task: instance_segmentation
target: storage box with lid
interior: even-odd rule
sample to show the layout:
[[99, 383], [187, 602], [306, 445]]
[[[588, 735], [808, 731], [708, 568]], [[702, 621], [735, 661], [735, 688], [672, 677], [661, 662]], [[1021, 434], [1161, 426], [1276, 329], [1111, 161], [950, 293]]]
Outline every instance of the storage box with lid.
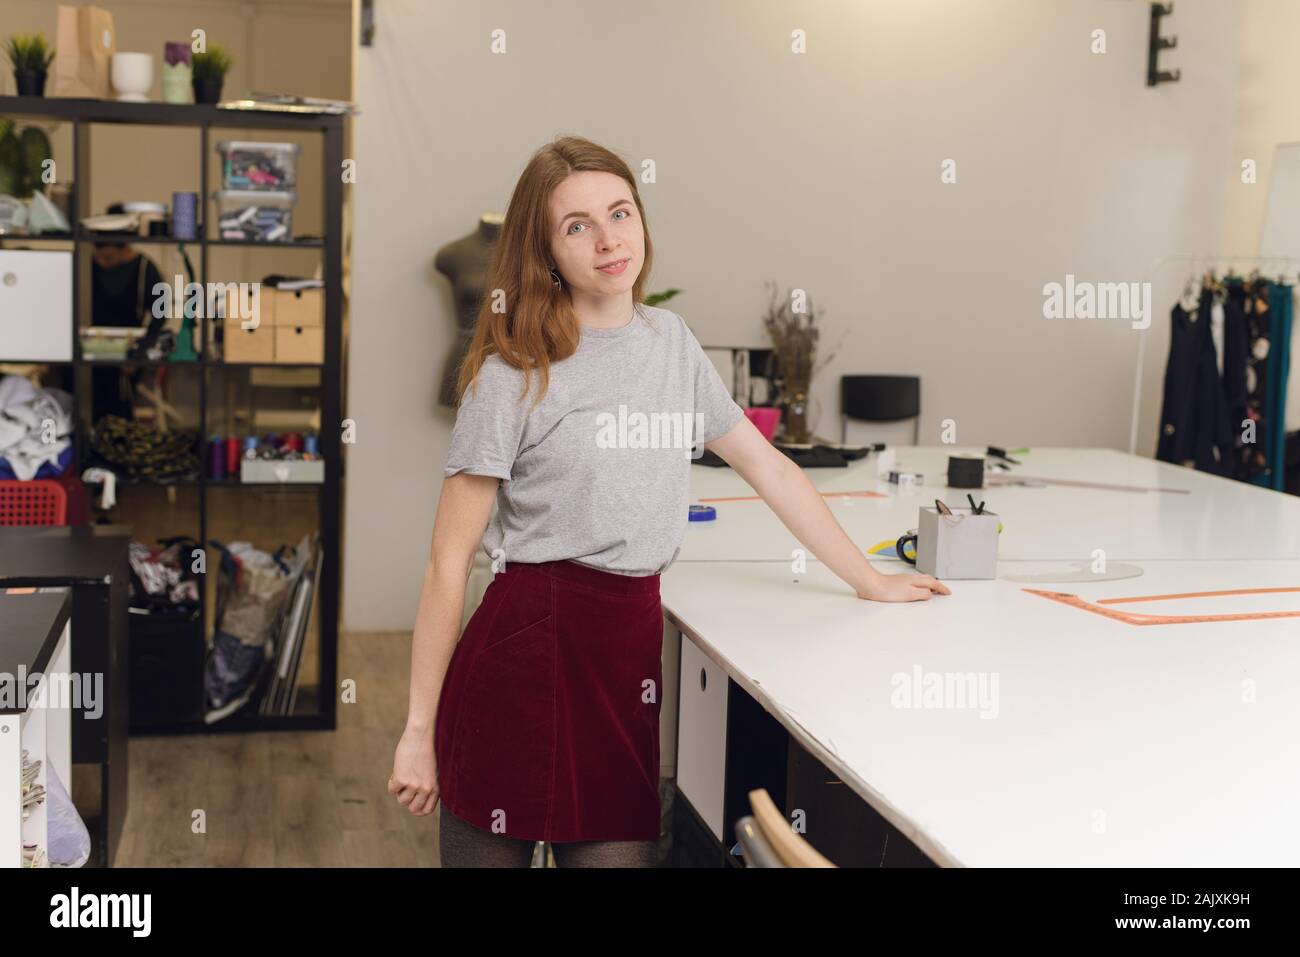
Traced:
[[302, 148], [297, 144], [284, 142], [220, 141], [216, 147], [222, 158], [223, 187], [227, 190], [293, 190], [296, 185], [296, 163]]
[[252, 242], [286, 243], [293, 241], [292, 220], [293, 208], [296, 202], [296, 194], [292, 191], [218, 190], [214, 194], [217, 210], [218, 238], [225, 240], [240, 240]]

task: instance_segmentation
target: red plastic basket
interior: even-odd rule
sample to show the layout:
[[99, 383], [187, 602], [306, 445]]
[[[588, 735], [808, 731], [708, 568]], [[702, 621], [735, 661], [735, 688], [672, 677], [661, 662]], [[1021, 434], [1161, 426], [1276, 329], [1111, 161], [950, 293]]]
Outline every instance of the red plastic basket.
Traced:
[[18, 480], [0, 480], [0, 526], [62, 526], [67, 524], [67, 496], [65, 488], [57, 481], [46, 479], [24, 481]]

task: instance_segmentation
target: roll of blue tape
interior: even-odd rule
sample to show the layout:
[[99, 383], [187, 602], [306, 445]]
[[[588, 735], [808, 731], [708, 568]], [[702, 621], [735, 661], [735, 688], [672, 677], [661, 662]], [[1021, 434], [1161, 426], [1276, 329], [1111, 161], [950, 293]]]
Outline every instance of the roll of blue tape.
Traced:
[[700, 505], [690, 505], [688, 519], [693, 522], [700, 521], [713, 521], [716, 517], [716, 512], [714, 508], [710, 506]]

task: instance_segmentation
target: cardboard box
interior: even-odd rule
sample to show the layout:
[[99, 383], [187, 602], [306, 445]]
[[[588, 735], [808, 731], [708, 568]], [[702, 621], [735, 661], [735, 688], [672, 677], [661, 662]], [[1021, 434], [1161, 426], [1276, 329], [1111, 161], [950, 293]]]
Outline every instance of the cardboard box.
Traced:
[[324, 344], [322, 327], [287, 326], [277, 325], [269, 328], [274, 330], [274, 361], [286, 363], [323, 363]]
[[261, 292], [261, 313], [263, 321], [279, 326], [316, 327], [323, 327], [323, 289], [281, 290], [263, 286]]
[[240, 321], [237, 319], [224, 322], [224, 361], [230, 363], [262, 362], [267, 363], [274, 361], [275, 340], [273, 327], [263, 324], [253, 329], [243, 329]]

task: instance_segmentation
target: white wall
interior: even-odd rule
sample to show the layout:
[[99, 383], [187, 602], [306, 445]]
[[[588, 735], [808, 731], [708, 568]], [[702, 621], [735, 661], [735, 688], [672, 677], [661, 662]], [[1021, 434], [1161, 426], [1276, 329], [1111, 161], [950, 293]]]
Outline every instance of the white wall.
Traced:
[[[376, 45], [358, 50], [352, 371], [348, 411], [359, 427], [348, 461], [345, 627], [407, 630], [413, 622], [453, 414], [436, 405], [437, 380], [455, 328], [448, 286], [431, 268], [436, 249], [471, 230], [484, 210], [501, 211], [530, 152], [559, 133], [583, 134], [620, 152], [635, 168], [647, 157], [657, 162], [658, 182], [641, 187], [658, 256], [651, 291], [677, 285], [687, 292], [672, 302], [704, 342], [762, 342], [763, 280], [805, 289], [826, 309], [824, 342], [849, 337], [816, 386], [825, 434], [837, 432], [839, 375], [862, 372], [919, 373], [923, 378], [922, 443], [937, 444], [942, 419], [955, 418], [960, 444], [1127, 446], [1139, 336], [1124, 322], [1050, 322], [1042, 317], [1044, 283], [1063, 280], [1155, 281], [1156, 306], [1145, 372], [1146, 395], [1158, 394], [1167, 340], [1164, 319], [1182, 277], [1154, 267], [1165, 255], [1199, 250], [1220, 235], [1229, 176], [1242, 14], [1237, 3], [1181, 0], [1164, 29], [1180, 38], [1164, 61], [1183, 68], [1183, 81], [1152, 90], [1145, 87], [1148, 5], [1137, 0], [885, 0], [824, 3], [661, 0], [652, 3], [387, 0], [377, 5]], [[1144, 411], [1139, 450], [1154, 448], [1156, 407]], [[507, 30], [508, 54], [489, 53], [490, 30]], [[808, 54], [790, 53], [791, 30], [806, 30]], [[957, 184], [939, 182], [944, 158], [957, 160]], [[1090, 54], [1091, 30], [1107, 33], [1107, 53]]]
[[[1245, 0], [1242, 30], [1239, 103], [1231, 138], [1231, 166], [1225, 173], [1228, 203], [1221, 244], [1208, 251], [1228, 255], [1248, 256], [1257, 254], [1269, 195], [1276, 147], [1280, 143], [1300, 143], [1300, 113], [1296, 113], [1294, 91], [1300, 83], [1300, 59], [1296, 55], [1296, 42], [1300, 35], [1300, 4], [1284, 0]], [[1257, 182], [1250, 184], [1241, 182], [1240, 165], [1246, 158], [1257, 161]]]

